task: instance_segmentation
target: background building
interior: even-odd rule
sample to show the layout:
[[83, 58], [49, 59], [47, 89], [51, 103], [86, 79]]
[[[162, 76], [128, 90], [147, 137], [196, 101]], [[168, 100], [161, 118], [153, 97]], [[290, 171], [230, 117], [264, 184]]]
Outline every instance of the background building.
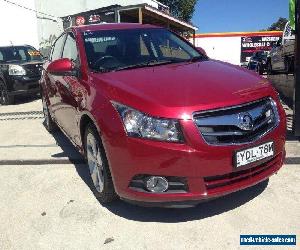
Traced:
[[282, 35], [282, 31], [266, 31], [262, 32], [241, 32], [219, 33], [214, 33], [196, 34], [195, 39], [195, 45], [201, 47], [206, 51], [208, 56], [211, 58], [227, 62], [234, 64], [239, 65], [246, 63], [253, 53], [257, 50], [262, 50], [269, 51], [276, 43]]
[[[169, 15], [169, 7], [162, 4], [155, 0], [112, 0], [108, 2], [104, 1], [88, 0], [15, 0], [4, 0], [0, 2], [0, 15], [3, 21], [1, 28], [0, 45], [19, 44], [30, 44], [41, 50], [43, 54], [47, 54], [52, 43], [63, 30], [68, 27], [74, 25], [107, 22], [127, 22], [150, 23], [166, 27], [176, 31], [182, 35], [193, 35], [197, 29], [192, 25], [177, 19]], [[190, 41], [205, 49], [209, 57], [238, 65], [245, 63], [255, 50], [269, 50], [278, 40], [283, 32], [271, 31], [266, 32], [244, 32], [218, 33], [196, 34], [194, 41], [193, 37]]]
[[7, 25], [1, 25], [1, 30], [0, 45], [19, 44], [30, 44], [41, 50], [45, 56], [49, 51], [50, 47], [57, 37], [68, 26], [109, 22], [120, 22], [143, 23], [153, 24], [169, 28], [183, 35], [193, 36], [197, 28], [190, 24], [182, 21], [174, 17], [169, 14], [169, 7], [155, 0], [112, 0], [108, 1], [84, 0], [26, 0], [4, 0], [0, 2], [0, 15], [4, 21], [7, 21]]

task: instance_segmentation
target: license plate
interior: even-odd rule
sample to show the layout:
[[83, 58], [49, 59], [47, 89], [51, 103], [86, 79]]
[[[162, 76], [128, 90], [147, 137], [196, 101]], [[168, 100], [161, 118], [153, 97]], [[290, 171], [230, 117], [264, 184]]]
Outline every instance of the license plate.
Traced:
[[236, 152], [235, 157], [235, 166], [238, 167], [239, 167], [255, 162], [274, 155], [274, 142], [269, 142], [255, 147], [246, 149], [241, 151]]

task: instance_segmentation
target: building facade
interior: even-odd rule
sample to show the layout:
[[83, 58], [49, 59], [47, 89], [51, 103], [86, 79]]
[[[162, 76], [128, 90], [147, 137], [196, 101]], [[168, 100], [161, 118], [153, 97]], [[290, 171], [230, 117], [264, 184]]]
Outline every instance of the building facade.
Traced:
[[269, 51], [276, 43], [282, 35], [282, 31], [265, 31], [261, 32], [237, 32], [221, 33], [217, 33], [195, 34], [195, 45], [204, 49], [209, 57], [214, 59], [223, 61], [237, 65], [242, 65], [246, 63], [255, 51], [260, 50]]
[[6, 0], [0, 2], [0, 15], [7, 24], [1, 26], [1, 30], [0, 45], [21, 44], [30, 44], [41, 50], [44, 55], [47, 55], [52, 44], [65, 28], [76, 25], [113, 22], [114, 23], [123, 22], [144, 23], [153, 24], [169, 28], [181, 34], [194, 35], [197, 28], [170, 15], [168, 6], [162, 4], [155, 0], [114, 0], [106, 1], [84, 0], [25, 0]]

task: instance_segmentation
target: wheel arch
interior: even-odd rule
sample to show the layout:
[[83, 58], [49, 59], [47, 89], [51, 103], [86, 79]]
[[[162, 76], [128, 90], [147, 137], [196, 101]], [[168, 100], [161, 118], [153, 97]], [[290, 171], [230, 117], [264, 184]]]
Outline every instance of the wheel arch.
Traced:
[[85, 148], [84, 141], [84, 136], [86, 127], [88, 124], [92, 124], [96, 128], [100, 138], [101, 138], [101, 133], [98, 125], [95, 119], [92, 115], [87, 112], [84, 112], [81, 117], [80, 120], [79, 124], [79, 128], [81, 143], [82, 149], [84, 153], [84, 146]]

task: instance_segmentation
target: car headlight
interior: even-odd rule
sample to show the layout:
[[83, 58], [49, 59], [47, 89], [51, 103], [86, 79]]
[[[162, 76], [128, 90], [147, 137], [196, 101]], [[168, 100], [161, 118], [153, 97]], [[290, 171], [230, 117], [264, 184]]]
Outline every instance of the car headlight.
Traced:
[[115, 102], [112, 102], [113, 105], [118, 112], [122, 120], [125, 129], [128, 136], [135, 137], [143, 138], [152, 139], [163, 141], [174, 142], [183, 142], [183, 137], [180, 128], [179, 121], [174, 119], [159, 118], [155, 118], [129, 107]]
[[26, 75], [26, 71], [25, 70], [22, 66], [16, 65], [9, 65], [9, 75], [21, 76]]

